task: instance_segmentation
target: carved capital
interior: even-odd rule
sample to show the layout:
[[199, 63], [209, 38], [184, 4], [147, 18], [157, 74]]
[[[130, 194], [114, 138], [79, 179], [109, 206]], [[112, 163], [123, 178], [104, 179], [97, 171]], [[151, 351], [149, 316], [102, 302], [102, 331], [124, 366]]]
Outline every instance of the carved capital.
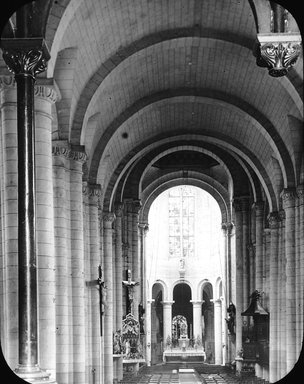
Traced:
[[294, 188], [287, 188], [282, 191], [281, 196], [284, 210], [285, 209], [294, 207], [295, 203], [295, 200], [297, 196], [296, 189]]
[[137, 199], [133, 200], [131, 203], [132, 209], [132, 213], [137, 215], [139, 212], [141, 208], [141, 201]]
[[304, 203], [304, 185], [302, 184], [298, 186], [297, 189], [297, 193], [299, 201], [299, 202], [302, 206]]
[[0, 92], [2, 89], [9, 88], [16, 88], [16, 82], [14, 76], [0, 76]]
[[40, 98], [45, 99], [51, 103], [55, 103], [59, 98], [59, 96], [55, 89], [50, 86], [39, 84], [41, 85], [35, 85], [34, 90], [34, 94], [35, 96]]
[[268, 220], [269, 228], [272, 229], [277, 229], [279, 228], [280, 218], [279, 212], [274, 211], [276, 212], [271, 212], [268, 216]]
[[10, 38], [1, 40], [1, 47], [3, 51], [3, 58], [8, 68], [15, 76], [22, 75], [31, 76], [35, 78], [37, 74], [45, 71], [47, 67], [47, 62], [50, 58], [50, 54], [43, 38]]
[[238, 197], [234, 197], [233, 202], [233, 206], [235, 210], [236, 211], [240, 211], [244, 212], [248, 211], [249, 207], [249, 197], [247, 196], [242, 196]]
[[88, 184], [87, 182], [83, 182], [83, 189], [82, 187], [83, 194], [89, 198], [89, 203], [93, 203], [94, 205], [98, 205], [99, 202], [102, 194], [101, 187], [99, 184]]
[[222, 222], [221, 227], [222, 229], [225, 233], [225, 235], [230, 235], [233, 229], [233, 223], [229, 222]]
[[300, 34], [293, 34], [283, 33], [281, 34], [275, 33], [269, 34], [258, 34], [257, 36], [259, 43], [257, 61], [257, 65], [263, 67], [267, 67], [271, 76], [276, 77], [285, 76], [290, 68], [296, 63], [301, 51], [301, 38]]
[[256, 216], [263, 216], [264, 212], [264, 205], [265, 205], [264, 201], [259, 200], [254, 203], [254, 207]]
[[104, 223], [107, 223], [112, 224], [115, 219], [115, 214], [112, 212], [103, 212], [103, 219]]
[[116, 217], [121, 217], [123, 212], [124, 206], [124, 204], [120, 202], [116, 203], [115, 204], [115, 213]]
[[146, 235], [149, 229], [149, 224], [146, 222], [140, 222], [138, 225], [138, 226], [140, 230], [143, 235]]
[[54, 143], [52, 147], [52, 152], [53, 156], [61, 156], [68, 160], [72, 160], [82, 162], [84, 163], [87, 159], [87, 156], [85, 152], [72, 150], [68, 145], [62, 145]]

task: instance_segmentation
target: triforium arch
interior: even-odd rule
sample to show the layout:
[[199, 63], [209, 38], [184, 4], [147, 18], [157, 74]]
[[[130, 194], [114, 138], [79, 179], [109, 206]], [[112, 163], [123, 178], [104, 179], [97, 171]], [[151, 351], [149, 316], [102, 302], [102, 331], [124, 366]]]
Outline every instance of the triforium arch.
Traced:
[[[179, 185], [192, 185], [207, 191], [216, 199], [221, 211], [219, 253], [223, 258], [222, 271], [209, 276], [204, 268], [192, 268], [198, 275], [196, 280], [190, 276], [191, 262], [168, 252], [165, 256], [176, 275], [173, 280], [191, 284], [192, 332], [188, 333], [209, 362], [218, 364], [235, 363], [238, 374], [250, 368], [258, 379], [274, 383], [293, 369], [301, 350], [303, 335], [303, 221], [303, 73], [302, 37], [293, 10], [269, 0], [225, 1], [166, 1], [37, 0], [15, 11], [9, 3], [10, 13], [1, 32], [0, 83], [0, 250], [0, 332], [2, 349], [9, 366], [25, 379], [62, 384], [109, 383], [122, 381], [131, 357], [149, 365], [160, 362], [171, 321], [164, 323], [174, 304], [172, 284], [161, 278], [150, 281], [146, 273], [150, 226], [148, 213], [157, 197], [168, 188]], [[144, 349], [130, 352], [126, 336], [119, 346], [120, 331], [130, 323]], [[197, 265], [209, 252], [207, 241], [198, 254]], [[260, 310], [257, 320], [246, 310], [254, 305]], [[156, 315], [157, 329], [146, 321]]]

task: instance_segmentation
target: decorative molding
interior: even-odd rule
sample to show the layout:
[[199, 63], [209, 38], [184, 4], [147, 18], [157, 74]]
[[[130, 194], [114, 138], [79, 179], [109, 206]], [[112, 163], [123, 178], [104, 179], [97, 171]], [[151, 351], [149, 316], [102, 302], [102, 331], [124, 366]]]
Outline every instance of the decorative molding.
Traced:
[[257, 65], [263, 67], [267, 67], [269, 71], [269, 75], [275, 77], [279, 77], [287, 75], [288, 71], [293, 66], [294, 66], [301, 52], [301, 34], [281, 33], [271, 33], [269, 34], [258, 34], [257, 37], [259, 43], [257, 51]]
[[1, 40], [1, 47], [3, 51], [3, 58], [10, 72], [14, 73], [15, 76], [22, 75], [32, 76], [34, 79], [38, 73], [44, 72], [47, 68], [47, 62], [50, 58], [50, 54], [43, 38], [5, 38]]

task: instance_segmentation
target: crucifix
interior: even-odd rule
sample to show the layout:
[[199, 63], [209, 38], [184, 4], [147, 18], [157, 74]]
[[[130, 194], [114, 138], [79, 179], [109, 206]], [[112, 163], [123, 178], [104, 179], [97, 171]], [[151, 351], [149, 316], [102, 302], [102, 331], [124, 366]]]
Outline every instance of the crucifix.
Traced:
[[99, 297], [100, 317], [100, 336], [102, 336], [102, 327], [103, 321], [102, 323], [102, 318], [104, 314], [104, 310], [106, 306], [106, 300], [107, 288], [104, 281], [102, 281], [102, 268], [100, 264], [98, 267], [98, 279], [93, 281], [89, 282], [86, 283], [87, 286], [98, 286], [99, 293]]
[[133, 295], [135, 286], [139, 285], [139, 282], [132, 281], [131, 276], [131, 270], [128, 269], [126, 272], [127, 272], [127, 280], [121, 282], [127, 289], [127, 314], [132, 313], [132, 306], [134, 297]]

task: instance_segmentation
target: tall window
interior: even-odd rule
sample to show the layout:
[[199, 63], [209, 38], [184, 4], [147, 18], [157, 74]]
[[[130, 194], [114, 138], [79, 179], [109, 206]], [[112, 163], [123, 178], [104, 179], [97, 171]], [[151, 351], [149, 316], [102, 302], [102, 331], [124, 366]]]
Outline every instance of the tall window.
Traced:
[[189, 257], [194, 256], [194, 214], [195, 196], [193, 188], [189, 186], [181, 186], [173, 188], [169, 191], [169, 257]]

